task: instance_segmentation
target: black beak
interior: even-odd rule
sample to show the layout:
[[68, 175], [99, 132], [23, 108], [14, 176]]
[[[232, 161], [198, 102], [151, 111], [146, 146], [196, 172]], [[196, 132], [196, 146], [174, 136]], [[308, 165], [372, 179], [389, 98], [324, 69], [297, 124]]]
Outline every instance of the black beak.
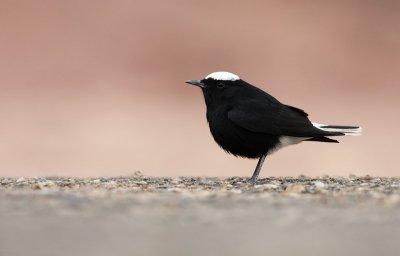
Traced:
[[206, 85], [205, 84], [200, 81], [202, 80], [190, 80], [186, 81], [186, 83], [197, 86], [202, 88], [206, 88]]

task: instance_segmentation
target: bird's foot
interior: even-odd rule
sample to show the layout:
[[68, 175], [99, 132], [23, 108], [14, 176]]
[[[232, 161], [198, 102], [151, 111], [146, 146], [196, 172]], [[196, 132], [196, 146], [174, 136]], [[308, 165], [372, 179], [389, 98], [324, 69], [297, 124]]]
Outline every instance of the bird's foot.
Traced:
[[248, 183], [256, 184], [258, 179], [256, 178], [258, 177], [251, 177], [248, 181], [250, 182]]

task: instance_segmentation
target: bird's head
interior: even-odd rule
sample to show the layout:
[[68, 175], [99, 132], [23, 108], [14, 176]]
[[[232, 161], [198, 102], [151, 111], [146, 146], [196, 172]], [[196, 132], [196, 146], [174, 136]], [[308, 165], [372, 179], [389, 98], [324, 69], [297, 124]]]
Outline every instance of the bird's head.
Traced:
[[221, 71], [219, 72], [214, 72], [208, 75], [204, 78], [200, 80], [189, 80], [185, 82], [189, 84], [197, 86], [203, 89], [203, 90], [212, 91], [216, 91], [226, 89], [230, 87], [232, 87], [239, 83], [241, 80], [238, 76], [232, 73], [228, 72]]
[[242, 89], [247, 86], [247, 83], [240, 79], [239, 76], [229, 72], [219, 71], [221, 72], [214, 72], [208, 75], [204, 78], [200, 80], [190, 80], [186, 81], [186, 83], [200, 87], [202, 89], [207, 106], [215, 105], [215, 104], [219, 105], [222, 104], [233, 97], [240, 97], [243, 91]]

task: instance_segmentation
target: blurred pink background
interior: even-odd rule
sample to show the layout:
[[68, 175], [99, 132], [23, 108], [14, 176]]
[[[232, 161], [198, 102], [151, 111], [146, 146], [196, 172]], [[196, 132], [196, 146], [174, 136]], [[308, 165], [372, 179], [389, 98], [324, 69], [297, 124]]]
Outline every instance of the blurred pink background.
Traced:
[[209, 132], [205, 117], [205, 106], [200, 90], [186, 85], [184, 80], [201, 78], [209, 73], [222, 70], [234, 72], [247, 81], [262, 88], [283, 102], [306, 110], [313, 121], [330, 124], [361, 125], [364, 129], [364, 136], [341, 138], [341, 144], [305, 143], [287, 148], [267, 158], [261, 174], [274, 176], [293, 175], [346, 175], [351, 174], [362, 175], [399, 176], [397, 145], [400, 128], [400, 85], [400, 1], [245, 1], [241, 2], [223, 1], [107, 1], [103, 0], [37, 1], [1, 0], [0, 6], [0, 176], [34, 176], [39, 175], [106, 176], [129, 175], [139, 170], [147, 175], [250, 176], [258, 161], [238, 158], [228, 155], [215, 144]]

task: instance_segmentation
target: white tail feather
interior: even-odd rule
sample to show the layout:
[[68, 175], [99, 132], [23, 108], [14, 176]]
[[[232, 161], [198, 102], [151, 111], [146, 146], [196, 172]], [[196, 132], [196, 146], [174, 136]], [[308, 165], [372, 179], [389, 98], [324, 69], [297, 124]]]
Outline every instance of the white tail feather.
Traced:
[[319, 129], [324, 131], [331, 132], [339, 132], [343, 133], [347, 136], [358, 136], [362, 135], [362, 129], [361, 127], [353, 128], [341, 128], [329, 127], [329, 125], [314, 123], [313, 124], [314, 126]]

